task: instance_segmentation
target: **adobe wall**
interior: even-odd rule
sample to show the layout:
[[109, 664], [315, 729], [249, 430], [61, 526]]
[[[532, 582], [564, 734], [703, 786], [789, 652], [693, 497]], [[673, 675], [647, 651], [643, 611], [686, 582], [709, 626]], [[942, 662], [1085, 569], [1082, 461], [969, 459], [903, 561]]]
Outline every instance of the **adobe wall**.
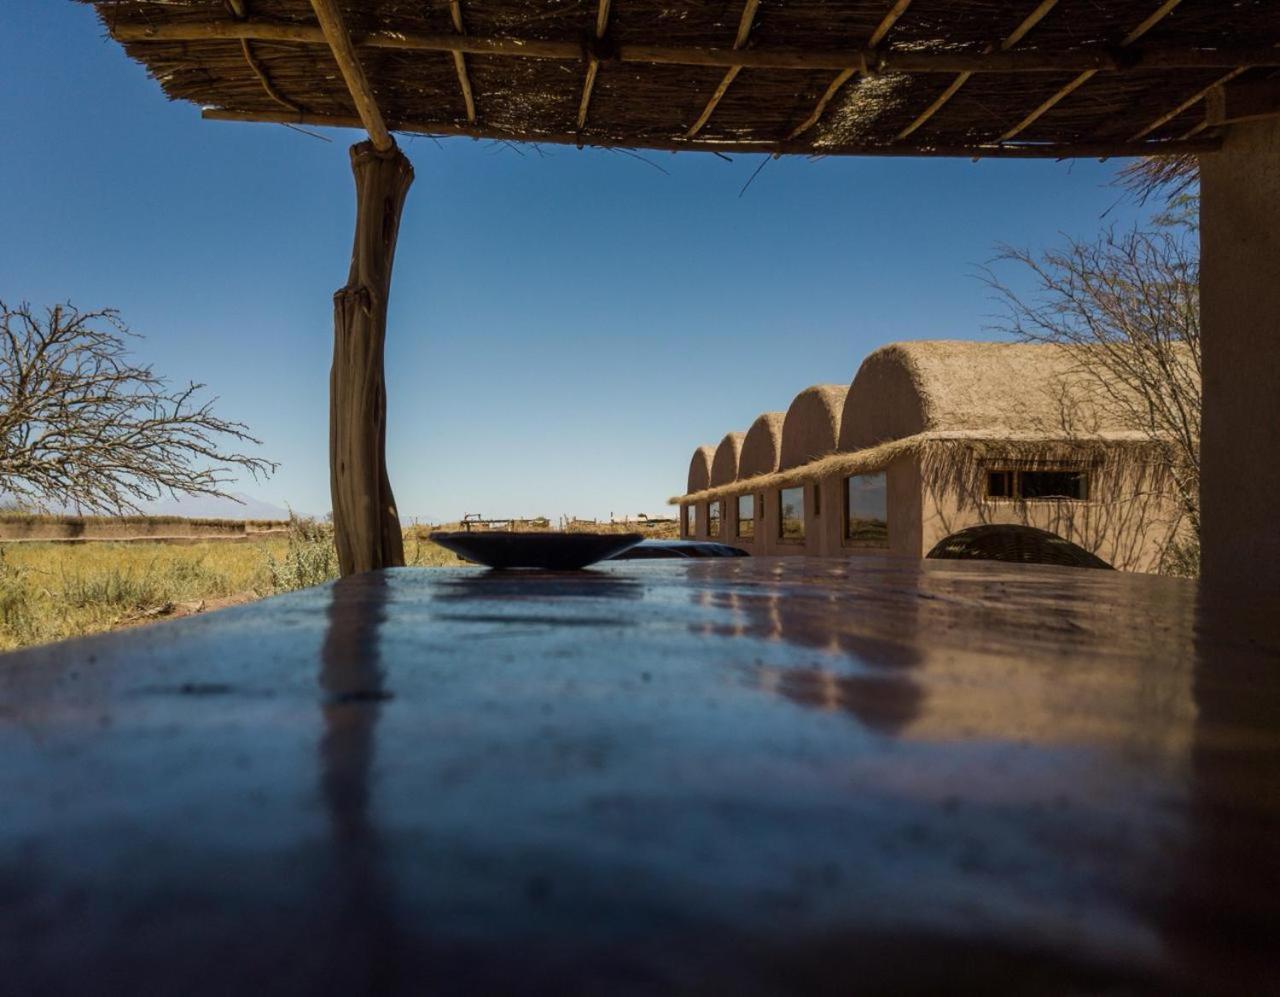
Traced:
[[922, 467], [922, 528], [920, 556], [926, 555], [939, 541], [962, 529], [983, 524], [1013, 523], [1047, 530], [1095, 554], [1119, 570], [1155, 573], [1180, 516], [1167, 476], [1119, 452], [1090, 467], [1090, 498], [1086, 500], [1036, 500], [992, 499], [986, 497], [986, 464], [977, 461], [936, 471], [926, 457]]

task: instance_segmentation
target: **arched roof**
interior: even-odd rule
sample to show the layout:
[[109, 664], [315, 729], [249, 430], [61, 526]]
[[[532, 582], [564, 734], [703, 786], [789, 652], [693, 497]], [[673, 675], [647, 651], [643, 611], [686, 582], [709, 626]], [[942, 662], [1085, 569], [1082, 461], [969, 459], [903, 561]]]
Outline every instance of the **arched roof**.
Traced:
[[839, 450], [854, 451], [923, 432], [992, 432], [998, 434], [1087, 434], [1133, 428], [1120, 423], [1112, 407], [1103, 405], [1092, 379], [1081, 373], [1079, 355], [1057, 345], [936, 340], [893, 343], [873, 352], [863, 361], [853, 381], [843, 407]]
[[768, 412], [758, 416], [747, 432], [743, 442], [739, 463], [739, 477], [744, 478], [771, 473], [778, 469], [781, 450], [782, 429], [785, 418], [784, 412]]
[[691, 459], [689, 468], [687, 494], [703, 490], [710, 487], [711, 471], [714, 454], [713, 448], [708, 445], [702, 445], [695, 450]]
[[745, 434], [740, 432], [731, 432], [724, 437], [716, 449], [713, 458], [710, 481], [712, 487], [731, 483], [739, 477], [740, 456]]
[[836, 450], [839, 443], [841, 418], [849, 387], [842, 385], [816, 385], [805, 389], [796, 396], [786, 414], [783, 426], [780, 454], [779, 469], [784, 470], [799, 466]]

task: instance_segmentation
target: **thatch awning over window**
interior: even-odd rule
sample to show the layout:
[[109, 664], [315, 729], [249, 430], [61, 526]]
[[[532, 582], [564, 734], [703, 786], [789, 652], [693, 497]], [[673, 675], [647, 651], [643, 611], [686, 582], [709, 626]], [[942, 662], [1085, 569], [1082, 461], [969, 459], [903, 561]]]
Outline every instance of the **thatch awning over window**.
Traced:
[[[393, 130], [538, 142], [663, 149], [839, 154], [1068, 156], [1187, 151], [1215, 147], [1216, 130], [1203, 105], [1216, 86], [1245, 87], [1272, 80], [1280, 63], [1280, 16], [1273, 0], [664, 0], [341, 0], [339, 5], [381, 114]], [[359, 126], [357, 111], [308, 0], [98, 0], [95, 5], [107, 29], [157, 79], [170, 97], [201, 104], [210, 118]]]

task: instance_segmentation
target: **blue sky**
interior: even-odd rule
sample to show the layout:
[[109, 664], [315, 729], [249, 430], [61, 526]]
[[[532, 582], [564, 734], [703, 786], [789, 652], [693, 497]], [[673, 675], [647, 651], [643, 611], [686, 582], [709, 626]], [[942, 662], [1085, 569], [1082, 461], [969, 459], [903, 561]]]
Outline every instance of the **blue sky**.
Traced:
[[[1035, 247], [1137, 218], [1141, 210], [1107, 185], [1120, 164], [898, 159], [772, 160], [741, 197], [759, 157], [645, 153], [653, 166], [620, 153], [552, 147], [517, 151], [496, 143], [402, 139], [417, 171], [402, 223], [388, 333], [389, 457], [393, 485], [403, 517], [653, 513], [682, 486], [690, 453], [819, 382], [849, 382], [861, 358], [882, 343], [915, 338], [987, 338], [991, 303], [974, 273], [1002, 241]], [[6, 0], [0, 44], [0, 124], [7, 138], [0, 164], [0, 297], [42, 305], [68, 299], [84, 308], [115, 306], [142, 340], [136, 351], [170, 379], [207, 382], [222, 415], [248, 422], [283, 467], [271, 481], [242, 487], [258, 499], [316, 513], [328, 510], [327, 398], [332, 292], [346, 280], [354, 207], [346, 149], [358, 133], [329, 130], [330, 143], [279, 126], [203, 122], [192, 105], [174, 104], [102, 32], [91, 10], [65, 0]]]

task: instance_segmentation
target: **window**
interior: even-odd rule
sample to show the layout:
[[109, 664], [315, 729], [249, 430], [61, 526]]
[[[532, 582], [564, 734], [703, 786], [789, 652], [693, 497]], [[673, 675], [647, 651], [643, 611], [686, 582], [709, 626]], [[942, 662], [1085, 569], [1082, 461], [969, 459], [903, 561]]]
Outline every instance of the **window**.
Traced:
[[722, 506], [720, 501], [709, 502], [708, 527], [708, 536], [717, 538], [721, 536], [721, 510]]
[[803, 542], [805, 537], [804, 510], [804, 487], [797, 487], [779, 490], [780, 519], [779, 534], [781, 540], [792, 542]]
[[742, 495], [737, 498], [737, 536], [741, 538], [753, 538], [755, 534], [755, 497], [751, 495]]
[[817, 483], [813, 485], [813, 512], [815, 519], [821, 515], [821, 485]]
[[1076, 470], [1004, 470], [987, 472], [987, 498], [1032, 500], [1087, 500], [1089, 496], [1089, 472]]
[[696, 505], [688, 505], [684, 507], [685, 529], [686, 536], [694, 536], [696, 533]]
[[862, 547], [888, 547], [886, 475], [880, 474], [850, 476], [845, 481], [846, 516], [845, 521], [845, 538], [847, 545]]

